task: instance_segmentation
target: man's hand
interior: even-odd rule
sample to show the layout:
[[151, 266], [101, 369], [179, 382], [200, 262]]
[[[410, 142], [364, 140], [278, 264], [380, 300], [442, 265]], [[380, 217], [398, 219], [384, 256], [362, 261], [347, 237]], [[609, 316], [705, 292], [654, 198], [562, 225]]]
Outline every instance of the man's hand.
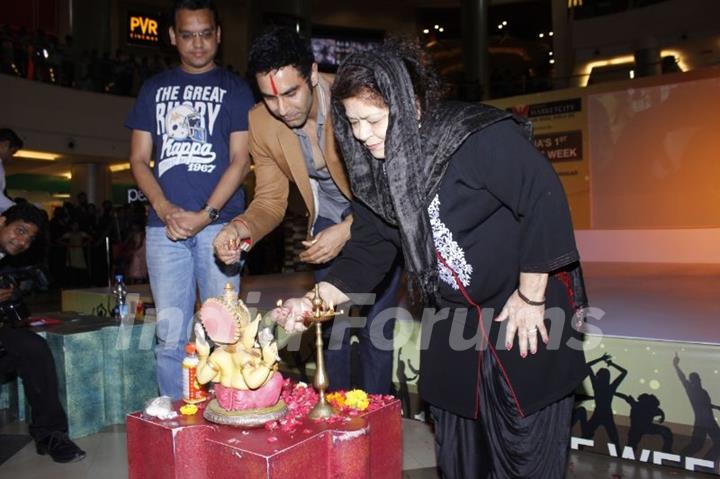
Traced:
[[350, 227], [353, 220], [346, 220], [322, 231], [311, 240], [302, 243], [307, 249], [299, 254], [299, 259], [304, 262], [314, 264], [321, 264], [329, 262], [339, 254], [350, 237]]
[[159, 218], [163, 223], [163, 224], [167, 225], [169, 220], [169, 216], [177, 212], [183, 211], [181, 208], [166, 200], [164, 200], [157, 205], [153, 205], [154, 208]]
[[224, 263], [230, 265], [236, 263], [240, 260], [241, 252], [241, 241], [250, 237], [250, 232], [244, 222], [238, 221], [232, 221], [224, 226], [213, 241], [213, 246], [217, 257]]
[[14, 287], [4, 289], [0, 289], [0, 302], [4, 302], [9, 300], [11, 298], [14, 291]]
[[169, 238], [173, 240], [183, 240], [194, 236], [211, 223], [211, 221], [206, 211], [193, 212], [182, 210], [169, 214], [166, 226], [166, 231]]

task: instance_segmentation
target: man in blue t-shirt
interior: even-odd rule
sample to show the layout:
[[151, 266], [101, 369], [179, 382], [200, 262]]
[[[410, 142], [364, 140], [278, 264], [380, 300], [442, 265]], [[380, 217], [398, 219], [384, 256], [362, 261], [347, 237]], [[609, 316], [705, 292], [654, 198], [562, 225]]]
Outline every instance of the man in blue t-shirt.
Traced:
[[132, 130], [130, 160], [134, 177], [151, 205], [146, 238], [148, 272], [157, 313], [157, 376], [161, 394], [177, 399], [182, 396], [181, 369], [184, 346], [189, 337], [197, 287], [201, 300], [221, 294], [227, 281], [239, 289], [238, 266], [223, 266], [214, 258], [212, 241], [224, 224], [244, 210], [244, 194], [240, 186], [249, 170], [248, 141], [248, 112], [254, 102], [250, 89], [245, 82], [213, 62], [222, 36], [217, 11], [210, 0], [176, 0], [173, 12], [173, 24], [169, 29], [170, 40], [179, 52], [180, 66], [152, 77], [145, 82], [124, 126]]

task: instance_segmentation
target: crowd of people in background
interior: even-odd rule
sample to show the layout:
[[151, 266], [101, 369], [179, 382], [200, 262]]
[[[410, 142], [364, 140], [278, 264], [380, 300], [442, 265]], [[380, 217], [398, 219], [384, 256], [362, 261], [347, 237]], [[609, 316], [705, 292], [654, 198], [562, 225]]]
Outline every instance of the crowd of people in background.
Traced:
[[[86, 193], [79, 193], [75, 202], [68, 201], [53, 210], [45, 236], [34, 243], [31, 249], [18, 257], [9, 258], [15, 266], [34, 264], [47, 272], [50, 287], [54, 289], [106, 286], [110, 278], [117, 274], [123, 274], [127, 283], [147, 283], [147, 268], [145, 258], [145, 239], [146, 209], [144, 204], [138, 203], [115, 206], [108, 199], [99, 207], [87, 201]], [[16, 203], [24, 201], [20, 198], [15, 198]]]
[[74, 45], [73, 37], [69, 35], [62, 39], [42, 31], [30, 31], [23, 27], [0, 25], [0, 73], [17, 76], [23, 78], [91, 91], [108, 93], [126, 96], [136, 96], [141, 86], [146, 79], [177, 64], [175, 57], [157, 52], [141, 56], [118, 50], [113, 54], [109, 51], [87, 50], [80, 50]]
[[103, 202], [99, 210], [95, 204], [88, 202], [85, 193], [79, 193], [76, 202], [66, 202], [61, 206], [55, 208], [50, 219], [48, 236], [48, 268], [52, 283], [60, 288], [75, 287], [102, 286], [108, 284], [108, 277], [123, 273], [128, 283], [147, 282], [147, 268], [145, 262], [145, 234], [146, 212], [145, 206], [141, 203], [127, 204], [116, 208], [109, 200]]
[[[147, 219], [147, 205], [141, 202], [114, 206], [110, 200], [103, 201], [100, 207], [87, 201], [86, 193], [79, 193], [74, 201], [68, 201], [52, 210], [45, 238], [39, 238], [28, 251], [17, 257], [8, 258], [7, 262], [16, 267], [31, 265], [39, 266], [46, 272], [52, 289], [97, 287], [105, 286], [118, 274], [123, 274], [126, 284], [148, 283], [145, 236]], [[305, 271], [301, 263], [291, 261], [284, 264], [285, 257], [294, 258], [293, 248], [304, 238], [304, 216], [289, 215], [282, 225], [274, 230], [246, 259], [242, 274], [269, 274], [284, 271]], [[24, 202], [23, 198], [14, 198], [14, 202]]]

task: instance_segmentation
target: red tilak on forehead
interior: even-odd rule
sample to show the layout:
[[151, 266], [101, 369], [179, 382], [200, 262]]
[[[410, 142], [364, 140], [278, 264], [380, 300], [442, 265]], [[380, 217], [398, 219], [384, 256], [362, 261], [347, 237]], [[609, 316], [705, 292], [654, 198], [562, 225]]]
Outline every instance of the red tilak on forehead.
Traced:
[[269, 77], [272, 89], [273, 94], [276, 96], [278, 95], [278, 91], [275, 83], [274, 80], [272, 73], [270, 73]]

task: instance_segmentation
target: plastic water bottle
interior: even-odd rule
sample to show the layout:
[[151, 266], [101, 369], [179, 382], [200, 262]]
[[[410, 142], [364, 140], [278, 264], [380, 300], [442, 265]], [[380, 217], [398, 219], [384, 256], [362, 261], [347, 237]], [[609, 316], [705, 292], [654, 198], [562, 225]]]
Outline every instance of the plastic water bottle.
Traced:
[[133, 320], [130, 314], [129, 307], [127, 303], [127, 288], [124, 283], [123, 275], [116, 275], [115, 278], [116, 283], [112, 290], [115, 297], [116, 305], [113, 309], [113, 316], [119, 323], [118, 334], [116, 344], [117, 350], [126, 350], [129, 348], [132, 334]]
[[126, 299], [127, 295], [127, 288], [124, 283], [124, 279], [123, 275], [116, 275], [115, 278], [116, 283], [113, 289], [113, 293], [115, 297], [115, 307], [113, 310], [113, 317], [118, 320], [122, 321], [128, 318], [128, 307]]

